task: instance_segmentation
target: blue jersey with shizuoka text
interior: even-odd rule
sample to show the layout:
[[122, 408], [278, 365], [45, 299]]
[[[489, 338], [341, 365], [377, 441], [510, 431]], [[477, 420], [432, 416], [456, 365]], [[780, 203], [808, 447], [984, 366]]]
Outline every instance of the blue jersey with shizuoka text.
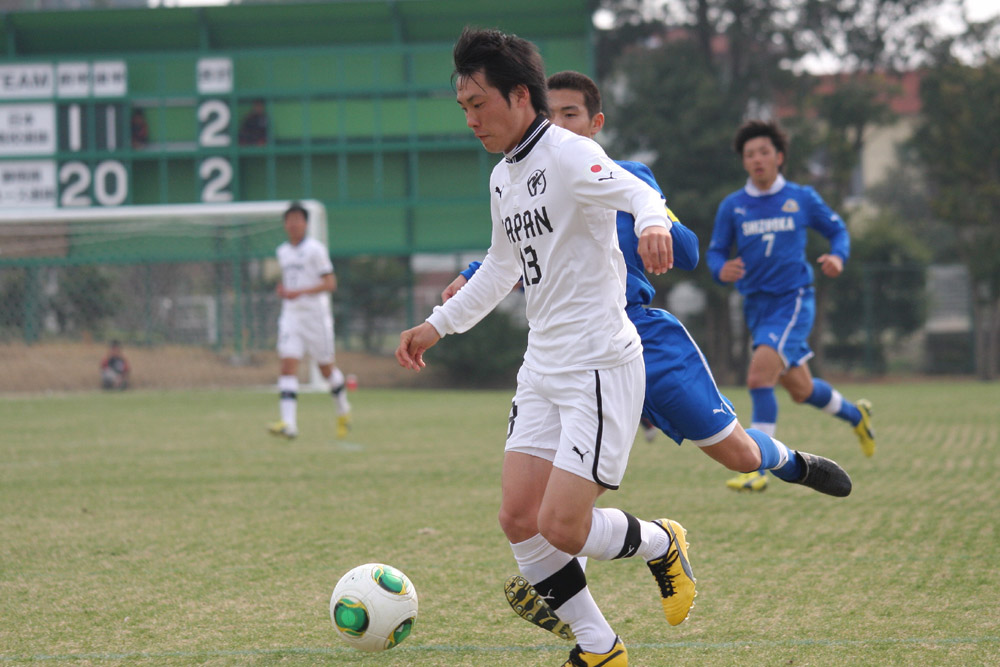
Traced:
[[846, 262], [850, 252], [849, 234], [841, 218], [832, 211], [813, 188], [786, 181], [780, 176], [770, 193], [760, 193], [750, 185], [727, 196], [719, 206], [706, 259], [713, 278], [717, 281], [723, 265], [730, 257], [732, 246], [736, 245], [736, 256], [742, 258], [746, 274], [734, 285], [741, 294], [780, 294], [811, 285], [813, 281], [813, 269], [806, 257], [807, 229], [813, 228], [831, 242], [830, 253], [840, 256]]

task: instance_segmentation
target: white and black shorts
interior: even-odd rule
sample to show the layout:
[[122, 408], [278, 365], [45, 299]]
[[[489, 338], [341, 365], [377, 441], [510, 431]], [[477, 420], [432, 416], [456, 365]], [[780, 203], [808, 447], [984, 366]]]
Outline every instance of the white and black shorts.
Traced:
[[285, 310], [279, 317], [277, 350], [279, 358], [301, 359], [307, 354], [319, 365], [333, 364], [335, 357], [334, 327], [332, 314], [328, 312], [311, 313], [290, 311]]
[[510, 414], [505, 451], [524, 453], [548, 460], [556, 467], [597, 483], [609, 489], [617, 489], [622, 481], [642, 410], [645, 385], [645, 371], [642, 357], [638, 356], [623, 365], [608, 369], [566, 372], [555, 374], [540, 374], [522, 366], [518, 374], [518, 383]]

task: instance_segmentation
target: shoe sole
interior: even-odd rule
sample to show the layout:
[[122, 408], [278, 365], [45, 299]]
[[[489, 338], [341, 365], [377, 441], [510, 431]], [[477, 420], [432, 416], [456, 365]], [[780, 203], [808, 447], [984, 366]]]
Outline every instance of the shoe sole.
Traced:
[[528, 581], [522, 577], [516, 575], [509, 578], [504, 586], [505, 596], [512, 610], [523, 619], [565, 640], [576, 642], [576, 637], [569, 625], [561, 621], [556, 614], [538, 594]]
[[835, 462], [829, 459], [800, 451], [798, 454], [801, 458], [806, 469], [802, 479], [792, 482], [812, 489], [818, 492], [837, 497], [846, 497], [851, 493], [853, 484], [849, 475]]

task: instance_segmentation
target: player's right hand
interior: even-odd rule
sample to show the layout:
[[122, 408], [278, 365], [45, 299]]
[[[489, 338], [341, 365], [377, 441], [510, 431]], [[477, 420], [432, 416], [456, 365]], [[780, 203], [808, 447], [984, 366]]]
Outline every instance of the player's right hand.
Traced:
[[425, 322], [417, 326], [405, 331], [400, 334], [400, 343], [395, 354], [398, 362], [402, 367], [417, 371], [427, 366], [422, 358], [424, 351], [433, 346], [441, 337], [431, 324]]
[[441, 295], [442, 303], [446, 302], [458, 292], [468, 281], [463, 275], [459, 274], [444, 290]]
[[666, 272], [673, 267], [673, 241], [669, 231], [666, 227], [651, 226], [642, 230], [638, 240], [637, 251], [646, 271], [658, 275]]
[[719, 280], [723, 282], [734, 282], [743, 278], [746, 272], [744, 264], [741, 257], [737, 257], [724, 263], [719, 273]]

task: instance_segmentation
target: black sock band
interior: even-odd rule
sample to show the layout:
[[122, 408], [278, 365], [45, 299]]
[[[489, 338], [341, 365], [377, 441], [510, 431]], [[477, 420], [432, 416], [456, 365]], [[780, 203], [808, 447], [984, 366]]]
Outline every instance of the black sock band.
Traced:
[[638, 551], [641, 544], [641, 530], [639, 520], [635, 517], [627, 512], [622, 511], [627, 520], [627, 527], [623, 546], [620, 552], [613, 558], [618, 559], [634, 556]]
[[550, 607], [556, 610], [566, 602], [586, 587], [586, 578], [583, 570], [578, 560], [574, 557], [561, 569], [541, 582], [534, 584], [535, 591], [548, 603]]

